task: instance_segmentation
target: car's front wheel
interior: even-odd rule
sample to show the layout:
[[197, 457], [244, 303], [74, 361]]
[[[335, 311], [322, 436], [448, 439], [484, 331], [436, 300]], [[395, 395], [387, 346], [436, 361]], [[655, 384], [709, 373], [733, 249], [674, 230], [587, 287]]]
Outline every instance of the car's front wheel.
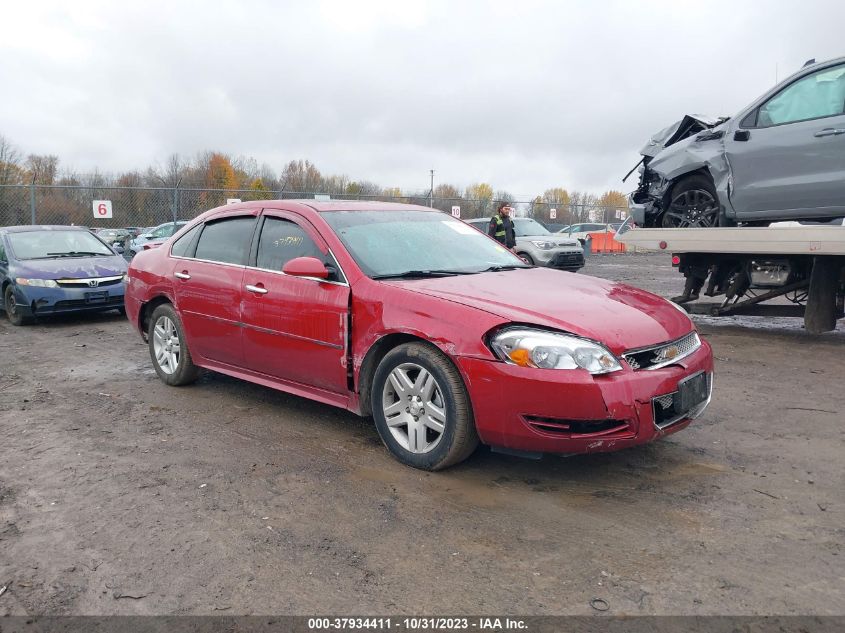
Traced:
[[667, 208], [662, 217], [661, 223], [664, 228], [705, 228], [718, 226], [720, 219], [720, 206], [717, 193], [713, 184], [707, 177], [695, 175], [680, 180], [672, 189]]
[[184, 329], [176, 312], [171, 304], [162, 304], [155, 309], [149, 321], [148, 340], [150, 353], [154, 367], [160, 379], [167, 384], [173, 386], [185, 385], [195, 381], [199, 373], [199, 368], [193, 363], [184, 334]]
[[4, 305], [6, 314], [11, 324], [17, 326], [28, 324], [32, 320], [22, 314], [16, 299], [14, 290], [12, 286], [8, 285], [6, 288], [4, 295]]
[[461, 376], [450, 360], [434, 347], [423, 343], [408, 343], [391, 350], [377, 367], [372, 384], [371, 399], [376, 427], [383, 442], [398, 460], [408, 465], [425, 470], [439, 470], [463, 461], [474, 451], [479, 443], [469, 398]]
[[526, 253], [518, 253], [518, 256], [527, 264], [532, 266], [536, 264], [533, 258], [530, 254]]

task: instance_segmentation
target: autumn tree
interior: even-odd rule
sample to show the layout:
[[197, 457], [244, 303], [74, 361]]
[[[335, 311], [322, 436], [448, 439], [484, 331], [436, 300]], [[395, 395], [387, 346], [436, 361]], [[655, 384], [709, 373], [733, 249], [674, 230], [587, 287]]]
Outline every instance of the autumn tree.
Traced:
[[598, 205], [603, 208], [604, 214], [604, 221], [610, 222], [627, 217], [628, 202], [627, 198], [622, 192], [615, 190], [608, 190], [598, 199]]
[[285, 166], [280, 177], [282, 190], [288, 192], [298, 192], [311, 194], [321, 192], [323, 181], [322, 175], [315, 165], [307, 160], [292, 160]]
[[58, 157], [53, 155], [42, 155], [30, 154], [27, 158], [25, 167], [30, 180], [37, 185], [54, 185], [57, 173], [59, 161]]
[[492, 215], [493, 211], [493, 190], [490, 184], [484, 183], [475, 183], [470, 185], [466, 188], [464, 197], [467, 210], [465, 214], [462, 211], [462, 216], [469, 218], [483, 217], [487, 215]]
[[347, 196], [359, 198], [366, 198], [377, 197], [382, 194], [382, 189], [380, 185], [369, 181], [354, 181], [347, 184], [345, 193]]

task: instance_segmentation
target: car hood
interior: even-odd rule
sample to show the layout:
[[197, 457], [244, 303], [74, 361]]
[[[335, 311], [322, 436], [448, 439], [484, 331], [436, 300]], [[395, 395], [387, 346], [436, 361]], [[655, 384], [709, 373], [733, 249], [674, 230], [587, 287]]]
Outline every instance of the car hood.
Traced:
[[113, 256], [66, 258], [29, 260], [23, 260], [16, 262], [14, 273], [16, 277], [51, 279], [68, 279], [115, 276], [125, 273], [127, 269], [126, 261], [118, 255]]
[[665, 148], [681, 140], [707, 129], [712, 129], [727, 121], [728, 117], [715, 117], [707, 115], [687, 114], [680, 120], [654, 134], [640, 151], [641, 155], [651, 158], [655, 156]]
[[387, 282], [410, 290], [488, 312], [514, 323], [539, 325], [564, 331], [601, 342], [616, 354], [632, 349], [648, 346], [680, 338], [694, 329], [691, 320], [663, 298], [633, 287], [578, 274], [565, 273], [544, 268], [531, 268], [498, 272], [429, 279], [395, 281]]

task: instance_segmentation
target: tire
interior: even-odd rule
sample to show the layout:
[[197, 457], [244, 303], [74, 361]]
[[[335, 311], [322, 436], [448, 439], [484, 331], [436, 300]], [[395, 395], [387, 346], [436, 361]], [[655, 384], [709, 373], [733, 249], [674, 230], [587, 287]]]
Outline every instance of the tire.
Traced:
[[31, 323], [31, 318], [23, 315], [17, 308], [17, 304], [13, 286], [11, 284], [6, 287], [4, 294], [4, 306], [7, 317], [9, 321], [12, 325], [19, 326], [25, 325]]
[[668, 202], [668, 207], [661, 217], [660, 223], [663, 228], [706, 228], [719, 226], [722, 221], [721, 205], [713, 183], [709, 178], [699, 175], [693, 175], [682, 179], [673, 186]]
[[193, 363], [184, 334], [184, 330], [180, 320], [171, 304], [167, 303], [157, 306], [149, 320], [148, 345], [154, 368], [160, 379], [165, 383], [172, 386], [180, 386], [189, 384], [195, 381], [199, 374], [199, 368]]
[[459, 372], [449, 359], [434, 347], [423, 343], [407, 343], [392, 349], [382, 360], [376, 369], [371, 389], [371, 400], [376, 427], [383, 442], [398, 461], [415, 468], [432, 471], [440, 470], [461, 462], [472, 454], [479, 442], [469, 397]]
[[532, 266], [536, 265], [534, 260], [532, 256], [530, 254], [526, 253], [517, 253], [517, 255], [521, 258], [528, 264]]

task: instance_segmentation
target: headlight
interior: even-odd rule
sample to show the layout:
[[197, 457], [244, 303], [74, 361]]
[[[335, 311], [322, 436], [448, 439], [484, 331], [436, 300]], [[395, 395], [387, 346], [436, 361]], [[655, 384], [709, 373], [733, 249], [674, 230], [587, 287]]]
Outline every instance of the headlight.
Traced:
[[16, 284], [21, 285], [36, 287], [57, 288], [58, 286], [57, 281], [50, 279], [36, 279], [20, 278], [16, 278]]
[[538, 248], [542, 250], [549, 250], [555, 247], [555, 245], [553, 242], [543, 241], [533, 241], [532, 239], [531, 243]]
[[525, 367], [532, 367], [546, 369], [573, 369], [582, 368], [593, 374], [602, 374], [621, 370], [622, 366], [612, 353], [602, 346], [591, 341], [573, 336], [525, 328], [515, 328], [501, 331], [491, 341], [491, 347], [498, 357], [505, 362]]

